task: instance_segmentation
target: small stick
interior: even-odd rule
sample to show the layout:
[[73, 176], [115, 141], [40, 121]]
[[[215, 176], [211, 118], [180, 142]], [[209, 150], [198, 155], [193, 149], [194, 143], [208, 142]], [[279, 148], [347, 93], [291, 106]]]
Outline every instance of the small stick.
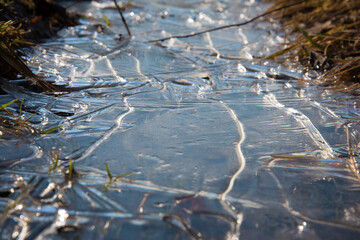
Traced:
[[306, 1], [307, 0], [303, 0], [301, 1], [284, 6], [280, 7], [264, 13], [253, 18], [249, 20], [244, 22], [225, 25], [218, 27], [202, 31], [184, 35], [176, 35], [169, 37], [153, 40], [147, 41], [150, 42], [155, 42], [168, 40], [172, 38], [186, 38], [195, 36], [203, 34], [209, 32], [211, 32], [227, 28], [236, 27], [242, 26], [250, 23], [256, 21], [256, 20], [271, 14], [278, 11], [297, 5], [302, 3]]
[[199, 232], [197, 232], [190, 227], [188, 225], [180, 216], [174, 215], [166, 215], [163, 217], [163, 221], [168, 223], [178, 228], [186, 233], [195, 239], [202, 239], [201, 233]]
[[351, 138], [349, 130], [349, 126], [347, 124], [346, 129], [347, 141], [348, 149], [349, 159], [348, 164], [351, 171], [355, 174], [358, 179], [360, 179], [360, 177], [359, 172], [357, 168], [355, 159], [354, 158], [354, 154], [352, 148]]
[[131, 36], [131, 33], [129, 28], [123, 15], [121, 9], [117, 3], [117, 1], [115, 0], [113, 0], [116, 7], [121, 17], [123, 23], [126, 29], [129, 36]]
[[150, 192], [147, 192], [144, 196], [142, 200], [137, 209], [138, 214], [139, 213], [142, 213], [143, 211], [143, 207], [147, 199], [150, 194]]

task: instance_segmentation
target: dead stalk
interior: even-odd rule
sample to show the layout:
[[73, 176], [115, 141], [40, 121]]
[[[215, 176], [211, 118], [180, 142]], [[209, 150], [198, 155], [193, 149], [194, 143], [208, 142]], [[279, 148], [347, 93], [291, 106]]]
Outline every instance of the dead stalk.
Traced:
[[123, 23], [126, 29], [129, 36], [131, 36], [131, 33], [129, 28], [124, 17], [122, 13], [122, 10], [121, 9], [117, 3], [117, 1], [115, 0], [113, 0], [116, 7], [121, 17]]
[[210, 32], [211, 32], [228, 28], [235, 27], [239, 27], [245, 25], [246, 25], [259, 19], [272, 14], [275, 12], [280, 11], [285, 9], [302, 3], [306, 1], [307, 0], [303, 0], [301, 1], [284, 6], [268, 11], [249, 20], [244, 22], [231, 24], [218, 27], [202, 31], [184, 35], [175, 35], [170, 37], [160, 38], [162, 39], [151, 40], [148, 42], [155, 42], [168, 40], [172, 38], [186, 38], [195, 36]]

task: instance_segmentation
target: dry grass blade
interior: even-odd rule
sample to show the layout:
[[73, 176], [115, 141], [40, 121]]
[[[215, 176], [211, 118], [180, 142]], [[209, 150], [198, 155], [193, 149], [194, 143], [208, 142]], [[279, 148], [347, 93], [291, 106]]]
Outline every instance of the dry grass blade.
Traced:
[[163, 217], [163, 221], [166, 222], [167, 222], [183, 231], [184, 232], [194, 239], [202, 239], [201, 233], [194, 230], [179, 216], [175, 215], [167, 215]]
[[218, 27], [202, 31], [184, 35], [175, 35], [170, 37], [160, 38], [162, 39], [151, 40], [148, 42], [155, 42], [168, 40], [172, 38], [186, 38], [195, 36], [203, 34], [210, 32], [216, 31], [228, 28], [244, 26], [257, 20], [272, 14], [276, 12], [281, 11], [287, 8], [301, 4], [307, 0], [303, 0], [301, 1], [297, 1], [293, 3], [273, 9], [270, 10], [249, 20], [244, 22], [231, 24]]
[[273, 59], [281, 56], [293, 50], [297, 47], [297, 44], [295, 44], [291, 45], [291, 46], [281, 50], [268, 56], [265, 57], [268, 59]]
[[346, 129], [347, 141], [349, 157], [348, 160], [348, 165], [350, 169], [351, 172], [355, 175], [358, 180], [360, 180], [360, 176], [358, 167], [355, 159], [350, 136], [349, 129], [347, 126]]
[[4, 34], [0, 34], [0, 65], [5, 69], [2, 69], [2, 75], [5, 71], [9, 71], [13, 72], [18, 73], [32, 80], [34, 84], [38, 85], [40, 87], [45, 90], [53, 92], [57, 89], [49, 83], [41, 80], [30, 70], [21, 57], [20, 57], [18, 52], [11, 47], [10, 38], [9, 38]]

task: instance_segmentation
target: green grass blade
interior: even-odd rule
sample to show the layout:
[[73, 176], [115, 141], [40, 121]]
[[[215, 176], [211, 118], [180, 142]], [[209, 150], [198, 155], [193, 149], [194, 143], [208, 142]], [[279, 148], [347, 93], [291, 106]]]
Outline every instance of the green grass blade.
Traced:
[[69, 179], [71, 180], [73, 176], [73, 166], [74, 164], [72, 160], [70, 158], [69, 167]]
[[298, 26], [295, 26], [295, 29], [300, 32], [301, 32], [308, 42], [314, 46], [315, 47], [323, 51], [324, 49], [325, 48], [312, 40], [312, 39], [304, 29]]
[[47, 134], [56, 130], [57, 129], [61, 128], [63, 126], [58, 126], [45, 130], [41, 131], [40, 134]]
[[12, 42], [18, 44], [30, 45], [34, 45], [35, 44], [28, 41], [16, 39], [13, 39]]
[[128, 172], [130, 173], [126, 173], [118, 175], [114, 178], [114, 181], [118, 180], [118, 179], [126, 177], [132, 175], [136, 174], [136, 172]]
[[107, 163], [105, 161], [105, 165], [107, 173], [109, 180], [110, 181], [112, 181], [112, 177], [110, 171], [110, 170]]
[[22, 108], [24, 100], [24, 99], [23, 97], [20, 104], [19, 113], [20, 119], [21, 117]]
[[34, 113], [27, 118], [24, 120], [26, 121], [30, 120], [34, 115], [37, 115], [37, 113]]
[[110, 22], [106, 15], [103, 13], [103, 17], [106, 23], [106, 27], [109, 28], [110, 26]]
[[1, 110], [9, 106], [15, 102], [19, 100], [18, 99], [14, 99], [16, 100], [11, 101], [0, 106], [0, 110]]
[[59, 157], [59, 151], [58, 149], [56, 155], [53, 169], [55, 170], [57, 168]]

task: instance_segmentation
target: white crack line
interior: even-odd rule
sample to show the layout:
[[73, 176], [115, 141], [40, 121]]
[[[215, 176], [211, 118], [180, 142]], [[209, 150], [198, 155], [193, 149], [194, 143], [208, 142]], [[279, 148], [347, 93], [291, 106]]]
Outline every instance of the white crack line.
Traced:
[[235, 149], [238, 162], [239, 166], [238, 170], [234, 173], [230, 179], [228, 186], [224, 192], [220, 194], [219, 195], [220, 200], [224, 201], [226, 198], [228, 194], [232, 189], [234, 184], [235, 179], [242, 173], [245, 168], [246, 162], [245, 158], [242, 152], [241, 146], [245, 140], [246, 136], [244, 130], [243, 124], [241, 122], [238, 118], [234, 110], [230, 108], [227, 104], [222, 101], [218, 102], [226, 109], [230, 116], [236, 124], [238, 132], [240, 136], [240, 138], [237, 143], [236, 141]]
[[125, 117], [133, 112], [134, 112], [134, 107], [133, 107], [128, 103], [127, 98], [128, 97], [124, 97], [123, 102], [124, 100], [125, 105], [128, 109], [129, 110], [124, 113], [119, 115], [116, 120], [114, 126], [104, 133], [105, 134], [94, 143], [85, 151], [83, 155], [77, 159], [72, 159], [75, 161], [80, 161], [86, 158], [106, 140], [115, 132], [121, 127], [123, 120]]

